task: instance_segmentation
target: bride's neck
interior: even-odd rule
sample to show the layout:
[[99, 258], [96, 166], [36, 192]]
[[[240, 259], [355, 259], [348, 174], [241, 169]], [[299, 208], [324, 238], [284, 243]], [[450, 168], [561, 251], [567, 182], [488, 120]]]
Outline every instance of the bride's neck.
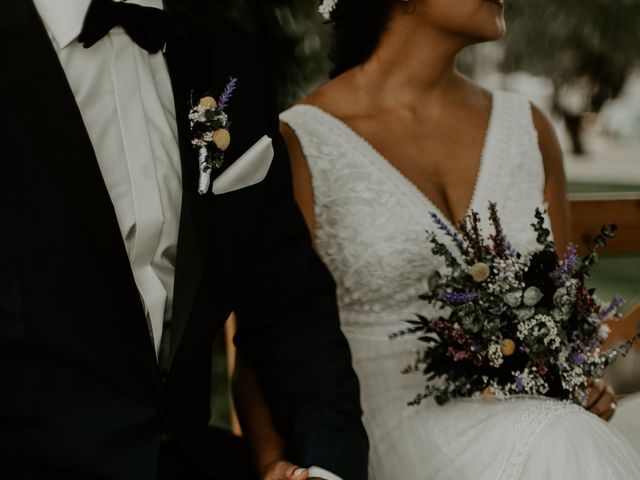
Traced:
[[456, 56], [466, 45], [459, 39], [428, 28], [406, 15], [393, 19], [374, 54], [358, 70], [358, 81], [360, 89], [381, 104], [392, 103], [396, 108], [400, 105], [415, 105], [417, 101], [422, 104], [425, 99], [445, 96], [460, 87], [462, 83], [460, 74], [456, 73], [455, 64]]

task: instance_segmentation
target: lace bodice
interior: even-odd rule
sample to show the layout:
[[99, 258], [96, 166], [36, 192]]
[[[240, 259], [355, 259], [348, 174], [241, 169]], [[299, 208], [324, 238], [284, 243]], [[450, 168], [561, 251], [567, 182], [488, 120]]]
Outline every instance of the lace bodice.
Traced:
[[[372, 317], [366, 313], [411, 310], [419, 295], [427, 290], [426, 280], [431, 272], [442, 265], [430, 252], [425, 231], [437, 228], [428, 213], [438, 211], [432, 202], [364, 139], [335, 117], [311, 105], [297, 105], [280, 116], [297, 134], [310, 169], [315, 200], [315, 222], [317, 249], [336, 279], [341, 310], [361, 315], [364, 320]], [[494, 94], [492, 112], [470, 208], [482, 214], [484, 225], [488, 225], [487, 206], [489, 201], [497, 202], [507, 235], [516, 248], [526, 250], [536, 247], [531, 228], [535, 208], [543, 205], [544, 170], [529, 102], [514, 94], [499, 92]], [[359, 320], [343, 314], [343, 321]]]

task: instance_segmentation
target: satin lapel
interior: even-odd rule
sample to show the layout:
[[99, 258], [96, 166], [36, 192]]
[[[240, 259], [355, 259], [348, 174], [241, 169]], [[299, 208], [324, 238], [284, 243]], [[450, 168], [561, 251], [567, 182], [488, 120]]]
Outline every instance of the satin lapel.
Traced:
[[183, 193], [175, 277], [173, 314], [170, 329], [170, 351], [169, 364], [173, 359], [185, 330], [203, 274], [207, 252], [211, 247], [210, 243], [211, 195], [201, 196], [197, 193], [198, 173], [197, 153], [190, 143], [190, 133], [188, 117], [191, 95], [205, 90], [210, 87], [210, 73], [200, 63], [209, 55], [198, 55], [197, 49], [202, 48], [197, 41], [184, 36], [168, 43], [165, 54], [173, 89], [181, 156]]
[[[5, 69], [3, 74], [11, 77], [18, 105], [23, 106], [23, 114], [29, 129], [34, 133], [32, 137], [70, 207], [76, 214], [82, 226], [94, 245], [102, 267], [111, 279], [116, 293], [114, 300], [121, 303], [124, 312], [132, 317], [132, 325], [141, 338], [141, 344], [148, 348], [150, 360], [155, 364], [155, 351], [150, 337], [144, 312], [130, 266], [113, 207], [96, 159], [95, 154], [71, 89], [44, 27], [31, 2], [23, 0], [2, 0], [14, 5], [28, 15], [22, 28], [11, 28], [12, 34], [4, 35], [2, 48], [5, 53]], [[55, 115], [56, 121], [47, 123], [46, 128], [42, 128], [42, 110]]]

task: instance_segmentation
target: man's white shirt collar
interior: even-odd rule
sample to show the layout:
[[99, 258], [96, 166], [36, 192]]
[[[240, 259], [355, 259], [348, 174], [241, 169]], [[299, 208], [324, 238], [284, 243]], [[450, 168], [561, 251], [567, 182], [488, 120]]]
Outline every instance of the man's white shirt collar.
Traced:
[[[83, 28], [84, 20], [90, 4], [92, 0], [34, 0], [35, 6], [51, 36], [54, 38], [59, 48], [63, 49], [76, 40]], [[143, 6], [163, 9], [163, 0], [128, 0], [128, 3], [137, 4]]]

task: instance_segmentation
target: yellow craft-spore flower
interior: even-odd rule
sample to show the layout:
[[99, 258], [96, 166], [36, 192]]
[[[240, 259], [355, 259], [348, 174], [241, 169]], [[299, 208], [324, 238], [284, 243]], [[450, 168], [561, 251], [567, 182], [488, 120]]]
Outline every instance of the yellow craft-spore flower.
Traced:
[[503, 339], [501, 345], [501, 352], [503, 356], [509, 356], [513, 355], [516, 349], [516, 345], [514, 341], [510, 339]]
[[212, 140], [217, 147], [222, 151], [226, 151], [230, 145], [231, 137], [229, 131], [225, 129], [218, 129], [213, 132], [212, 136]]
[[217, 108], [217, 104], [216, 100], [212, 97], [211, 96], [207, 96], [200, 99], [199, 104], [201, 106], [210, 109], [215, 109]]
[[490, 269], [488, 265], [482, 262], [478, 262], [469, 268], [469, 272], [475, 282], [480, 283], [485, 281], [489, 277], [490, 273]]

